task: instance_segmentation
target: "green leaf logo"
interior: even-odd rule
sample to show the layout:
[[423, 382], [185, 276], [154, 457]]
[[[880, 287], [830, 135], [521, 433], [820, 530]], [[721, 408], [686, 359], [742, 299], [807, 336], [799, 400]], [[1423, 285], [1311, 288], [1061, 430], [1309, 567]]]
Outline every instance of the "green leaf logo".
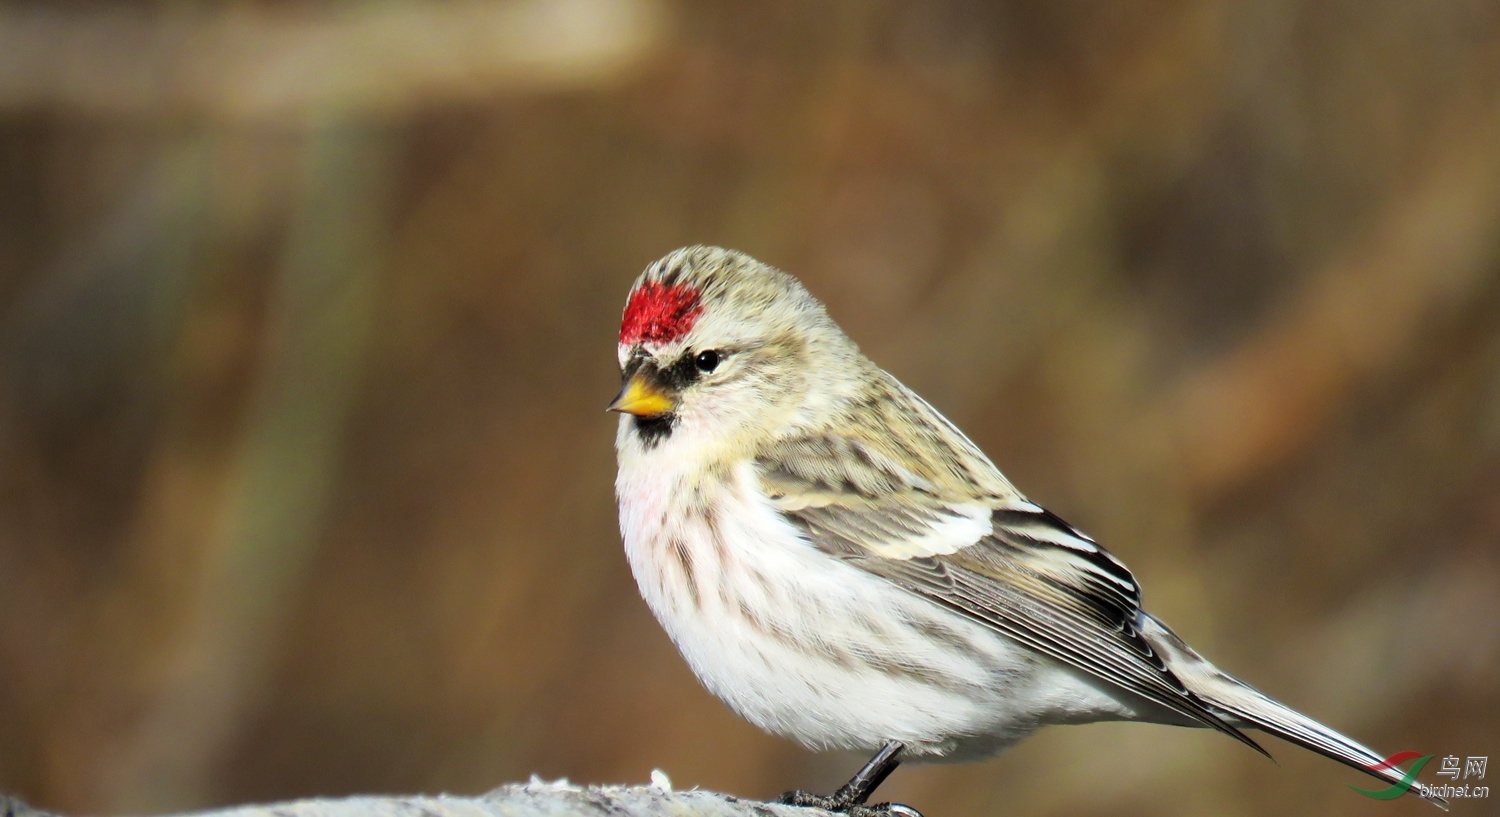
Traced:
[[[1366, 790], [1349, 784], [1352, 789], [1371, 798], [1386, 800], [1397, 798], [1410, 790], [1415, 783], [1416, 777], [1423, 766], [1434, 756], [1426, 755], [1420, 757], [1404, 775], [1400, 781], [1385, 789], [1379, 790]], [[1417, 756], [1417, 752], [1403, 752], [1392, 756], [1381, 763], [1366, 768], [1376, 771], [1386, 768], [1396, 767], [1402, 761]]]

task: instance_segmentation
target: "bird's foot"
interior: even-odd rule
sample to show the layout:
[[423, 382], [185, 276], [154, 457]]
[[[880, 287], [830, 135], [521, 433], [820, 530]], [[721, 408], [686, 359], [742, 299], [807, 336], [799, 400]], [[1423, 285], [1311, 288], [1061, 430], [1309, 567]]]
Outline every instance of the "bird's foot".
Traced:
[[894, 803], [865, 804], [868, 798], [900, 763], [898, 756], [904, 748], [900, 742], [890, 741], [844, 785], [832, 795], [818, 795], [803, 791], [790, 791], [781, 795], [776, 802], [802, 807], [812, 807], [853, 817], [923, 817], [918, 811], [908, 806]]
[[852, 817], [924, 817], [916, 809], [899, 803], [881, 803], [869, 805], [847, 796], [844, 789], [831, 795], [819, 795], [800, 790], [787, 792], [777, 798], [776, 803], [801, 807], [816, 808]]

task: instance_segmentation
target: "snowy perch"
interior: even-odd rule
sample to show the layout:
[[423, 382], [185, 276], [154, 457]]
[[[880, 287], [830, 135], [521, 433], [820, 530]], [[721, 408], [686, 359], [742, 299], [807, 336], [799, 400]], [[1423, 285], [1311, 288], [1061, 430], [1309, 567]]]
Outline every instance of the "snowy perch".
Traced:
[[[822, 810], [743, 800], [728, 795], [698, 790], [674, 791], [664, 773], [654, 772], [650, 786], [577, 786], [564, 781], [550, 783], [535, 779], [525, 784], [509, 784], [481, 796], [368, 796], [310, 799], [263, 805], [240, 806], [195, 813], [195, 817], [389, 817], [611, 817], [838, 817]], [[33, 809], [14, 799], [0, 796], [0, 817], [52, 817], [49, 813]]]

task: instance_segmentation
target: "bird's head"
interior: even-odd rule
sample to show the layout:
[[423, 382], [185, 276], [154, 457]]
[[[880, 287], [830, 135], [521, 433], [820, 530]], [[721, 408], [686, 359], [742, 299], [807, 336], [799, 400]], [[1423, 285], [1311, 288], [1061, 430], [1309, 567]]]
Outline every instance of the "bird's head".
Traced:
[[681, 249], [648, 266], [631, 289], [623, 314], [618, 350], [623, 387], [608, 409], [623, 413], [621, 440], [632, 439], [650, 449], [668, 438], [697, 444], [746, 445], [795, 425], [818, 403], [838, 399], [844, 384], [857, 382], [854, 369], [864, 362], [856, 347], [833, 323], [822, 306], [791, 276], [738, 252], [713, 247], [697, 246]]

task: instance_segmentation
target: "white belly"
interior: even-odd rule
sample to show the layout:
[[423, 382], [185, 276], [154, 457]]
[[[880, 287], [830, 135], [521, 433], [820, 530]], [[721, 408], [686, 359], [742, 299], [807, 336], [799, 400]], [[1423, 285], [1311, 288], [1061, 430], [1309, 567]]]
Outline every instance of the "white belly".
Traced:
[[1022, 649], [1000, 635], [868, 573], [816, 551], [754, 491], [755, 477], [748, 462], [723, 482], [695, 485], [659, 469], [622, 467], [617, 482], [625, 551], [644, 598], [703, 684], [751, 723], [814, 748], [876, 749], [890, 739], [905, 743], [910, 754], [964, 758], [997, 753], [1042, 723], [1126, 717], [1120, 704], [1077, 674]]

